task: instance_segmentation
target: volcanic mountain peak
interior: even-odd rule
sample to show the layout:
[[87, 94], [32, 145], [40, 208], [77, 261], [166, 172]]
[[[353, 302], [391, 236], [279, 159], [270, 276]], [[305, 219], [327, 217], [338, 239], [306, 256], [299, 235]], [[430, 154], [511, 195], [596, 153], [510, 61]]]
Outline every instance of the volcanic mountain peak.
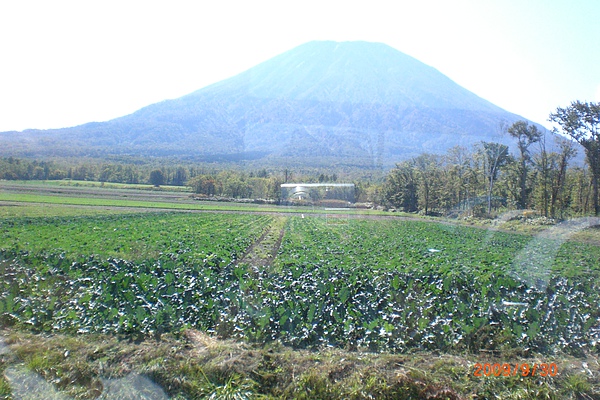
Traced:
[[424, 152], [439, 152], [456, 145], [470, 145], [482, 140], [497, 140], [499, 122], [510, 123], [522, 118], [507, 112], [466, 90], [435, 69], [382, 43], [317, 41], [304, 44], [277, 56], [233, 77], [198, 90], [180, 98], [150, 105], [132, 114], [106, 122], [88, 124], [66, 129], [0, 134], [0, 150], [15, 155], [105, 155], [113, 154], [186, 156], [204, 160], [217, 159], [238, 160], [267, 157], [269, 163], [280, 163], [282, 158], [299, 160], [306, 165], [324, 165], [335, 159], [339, 162], [361, 165], [390, 165], [404, 158]]
[[258, 65], [234, 77], [193, 93], [193, 95], [209, 90], [219, 90], [243, 87], [247, 94], [258, 98], [271, 99], [281, 99], [360, 104], [384, 104], [405, 107], [428, 107], [443, 108], [460, 106], [472, 110], [501, 111], [499, 108], [481, 99], [455, 83], [435, 69], [385, 44], [360, 41], [345, 42], [323, 41], [312, 41], [297, 47]]

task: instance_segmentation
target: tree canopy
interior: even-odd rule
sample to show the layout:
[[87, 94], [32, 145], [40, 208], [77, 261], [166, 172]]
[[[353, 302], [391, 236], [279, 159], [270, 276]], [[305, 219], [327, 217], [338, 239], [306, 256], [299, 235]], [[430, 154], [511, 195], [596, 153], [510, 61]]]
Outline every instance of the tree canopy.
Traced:
[[550, 121], [557, 123], [561, 129], [555, 129], [555, 132], [566, 134], [579, 143], [585, 150], [586, 158], [592, 174], [593, 199], [595, 214], [600, 215], [599, 193], [600, 171], [600, 103], [573, 101], [570, 106], [563, 108], [557, 108], [556, 112], [550, 114]]

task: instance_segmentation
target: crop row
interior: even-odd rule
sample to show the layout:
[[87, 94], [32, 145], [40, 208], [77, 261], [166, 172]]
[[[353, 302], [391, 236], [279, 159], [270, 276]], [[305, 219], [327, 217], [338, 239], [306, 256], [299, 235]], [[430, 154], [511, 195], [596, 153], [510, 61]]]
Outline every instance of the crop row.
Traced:
[[226, 260], [234, 260], [237, 255], [241, 255], [262, 233], [270, 223], [272, 217], [237, 214], [218, 214], [214, 213], [198, 214], [176, 213], [139, 213], [128, 215], [109, 215], [89, 217], [19, 218], [0, 220], [0, 248], [15, 251], [64, 253], [70, 258], [85, 258], [95, 255], [141, 261], [157, 258], [160, 253], [191, 251], [208, 252], [213, 253]]
[[403, 351], [412, 348], [490, 350], [520, 347], [545, 352], [564, 350], [577, 354], [600, 348], [600, 288], [597, 282], [552, 277], [545, 289], [531, 287], [509, 276], [492, 274], [474, 276], [461, 272], [440, 274], [396, 271], [358, 267], [353, 269], [328, 266], [295, 266], [280, 272], [250, 269], [229, 264], [213, 255], [198, 259], [196, 254], [167, 254], [152, 263], [136, 263], [114, 259], [71, 263], [59, 256], [32, 260], [30, 255], [3, 259], [0, 270], [5, 279], [1, 284], [0, 311], [4, 322], [26, 325], [38, 331], [105, 332], [148, 335], [194, 327], [226, 337], [232, 336], [260, 342], [274, 340], [301, 347], [328, 345], [379, 350]]

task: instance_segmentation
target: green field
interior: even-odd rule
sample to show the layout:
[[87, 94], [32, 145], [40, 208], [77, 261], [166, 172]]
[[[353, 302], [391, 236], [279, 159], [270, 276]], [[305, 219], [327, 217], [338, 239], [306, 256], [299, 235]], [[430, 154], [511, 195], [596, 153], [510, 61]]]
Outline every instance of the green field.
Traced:
[[[160, 210], [265, 212], [274, 213], [295, 213], [344, 214], [382, 216], [380, 215], [399, 215], [403, 213], [393, 213], [367, 209], [329, 210], [305, 206], [278, 206], [266, 204], [221, 202], [194, 200], [187, 191], [181, 191], [182, 187], [162, 187], [158, 190], [151, 187], [144, 189], [137, 187], [141, 185], [127, 185], [123, 184], [109, 187], [103, 187], [93, 182], [88, 182], [84, 185], [67, 185], [58, 181], [0, 181], [0, 203], [22, 207], [34, 207], [54, 205], [59, 206], [81, 206], [83, 211], [89, 214], [83, 208], [87, 207], [111, 209], [120, 208]], [[0, 206], [0, 215], [5, 212]]]
[[[323, 213], [291, 214], [242, 213], [151, 211], [147, 208], [115, 207], [107, 202], [129, 200], [84, 198], [74, 205], [72, 197], [46, 195], [55, 203], [31, 203], [29, 197], [0, 206], [0, 319], [3, 326], [34, 333], [79, 335], [116, 334], [140, 340], [179, 337], [192, 329], [215, 338], [232, 339], [261, 346], [276, 342], [297, 349], [331, 349], [407, 354], [417, 351], [476, 354], [498, 354], [505, 357], [564, 354], [579, 357], [600, 352], [600, 246], [588, 241], [566, 241], [423, 220], [381, 217], [363, 218]], [[4, 200], [11, 196], [32, 196], [3, 192]], [[181, 392], [195, 393], [192, 387]], [[81, 205], [87, 200], [96, 205]]]
[[85, 259], [93, 255], [103, 259], [110, 257], [119, 258], [129, 261], [152, 262], [163, 253], [211, 254], [222, 259], [224, 263], [230, 263], [257, 239], [270, 221], [272, 217], [261, 215], [233, 214], [229, 215], [212, 213], [206, 214], [166, 213], [138, 213], [79, 217], [13, 218], [0, 222], [3, 230], [0, 234], [0, 242], [3, 248], [14, 252], [25, 251], [34, 254], [59, 254], [71, 260]]
[[[325, 216], [287, 217], [275, 258], [260, 265], [248, 265], [242, 257], [269, 229], [275, 217], [261, 214], [134, 213], [108, 215], [4, 218], [0, 221], [1, 273], [8, 278], [3, 281], [0, 312], [39, 331], [86, 331], [152, 334], [194, 327], [224, 336], [262, 342], [277, 339], [296, 347], [332, 345], [344, 347], [402, 351], [412, 348], [440, 349], [495, 349], [521, 346], [543, 351], [566, 350], [577, 352], [598, 346], [599, 273], [600, 245], [539, 239], [532, 248], [530, 236], [422, 221], [348, 219], [333, 225]], [[538, 258], [539, 264], [532, 263], [538, 253], [550, 253], [557, 248], [553, 257]]]
[[37, 186], [41, 185], [51, 187], [86, 187], [91, 188], [114, 189], [144, 190], [153, 191], [187, 192], [192, 192], [191, 187], [183, 186], [161, 185], [160, 187], [156, 187], [150, 184], [136, 184], [118, 183], [93, 181], [71, 180], [31, 180], [27, 181], [13, 181], [10, 183], [15, 184]]
[[383, 268], [404, 272], [461, 273], [474, 276], [489, 273], [512, 273], [516, 276], [523, 276], [532, 270], [530, 263], [525, 263], [522, 259], [535, 259], [536, 253], [557, 250], [553, 257], [537, 258], [541, 263], [535, 266], [542, 276], [546, 273], [554, 273], [566, 276], [591, 276], [595, 279], [600, 278], [600, 246], [572, 241], [561, 241], [557, 239], [538, 239], [534, 242], [532, 236], [424, 221], [406, 220], [376, 220], [354, 219], [343, 225], [331, 225], [321, 218], [302, 219], [290, 218], [276, 265], [283, 266], [318, 264], [322, 266]]

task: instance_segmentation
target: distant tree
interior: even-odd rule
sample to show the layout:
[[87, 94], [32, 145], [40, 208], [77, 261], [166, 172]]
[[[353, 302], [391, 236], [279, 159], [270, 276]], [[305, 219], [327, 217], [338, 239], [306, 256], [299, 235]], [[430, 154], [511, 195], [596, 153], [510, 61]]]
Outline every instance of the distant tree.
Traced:
[[557, 108], [556, 112], [551, 114], [549, 120], [558, 124], [561, 130], [555, 129], [555, 132], [561, 132], [569, 136], [579, 143], [585, 150], [586, 160], [590, 168], [593, 192], [592, 197], [593, 206], [595, 215], [600, 216], [599, 190], [600, 178], [600, 103], [592, 103], [576, 101], [566, 108]]
[[213, 196], [218, 194], [217, 187], [217, 181], [213, 176], [209, 175], [198, 175], [188, 181], [188, 185], [191, 186], [195, 193], [202, 194], [209, 196]]
[[99, 175], [98, 180], [101, 182], [106, 182], [111, 181], [111, 176], [113, 172], [112, 170], [112, 166], [108, 165], [104, 165], [106, 166], [103, 166]]
[[173, 185], [179, 186], [183, 186], [187, 180], [188, 179], [188, 175], [186, 169], [183, 167], [178, 167], [175, 172], [173, 179]]
[[19, 178], [19, 176], [13, 171], [8, 171], [4, 173], [3, 179], [10, 180], [18, 180]]
[[573, 201], [572, 208], [575, 213], [580, 214], [587, 214], [591, 211], [590, 206], [592, 188], [589, 168], [574, 167], [570, 174], [573, 184]]
[[43, 180], [47, 178], [47, 174], [45, 172], [44, 168], [40, 167], [41, 166], [38, 166], [34, 167], [31, 175], [31, 179], [38, 180]]
[[534, 155], [534, 164], [538, 175], [537, 184], [536, 208], [541, 210], [544, 216], [548, 216], [552, 169], [552, 158], [546, 147], [546, 137], [544, 134], [538, 142], [539, 146], [539, 152]]
[[383, 190], [383, 197], [385, 201], [395, 207], [407, 212], [413, 212], [418, 210], [418, 199], [417, 195], [418, 185], [413, 163], [406, 161], [399, 164], [387, 175]]
[[59, 169], [53, 169], [49, 174], [48, 179], [53, 180], [59, 180], [63, 179], [67, 176], [66, 172]]
[[487, 198], [487, 210], [488, 214], [491, 214], [492, 204], [492, 196], [495, 182], [498, 176], [498, 174], [501, 168], [508, 163], [509, 159], [508, 146], [499, 143], [489, 142], [481, 142], [481, 150], [484, 160], [484, 171], [488, 181]]
[[125, 183], [131, 184], [135, 184], [139, 183], [140, 178], [139, 177], [139, 172], [137, 169], [130, 165], [129, 165], [125, 168], [124, 173], [125, 179]]
[[95, 180], [96, 176], [94, 172], [94, 168], [90, 166], [85, 165], [81, 165], [76, 167], [75, 167], [72, 172], [72, 179], [75, 180]]
[[157, 169], [156, 170], [152, 170], [150, 174], [150, 183], [156, 187], [160, 187], [159, 186], [164, 184], [165, 180], [165, 176], [163, 172], [161, 170]]
[[471, 167], [472, 159], [472, 154], [464, 147], [456, 146], [448, 150], [446, 157], [448, 168], [448, 180], [447, 184], [448, 188], [453, 194], [453, 202], [452, 206], [456, 208], [464, 208], [466, 205], [466, 201], [469, 196], [468, 184], [469, 178], [469, 171]]
[[413, 159], [413, 162], [418, 179], [418, 192], [419, 202], [426, 215], [429, 214], [431, 206], [436, 206], [438, 197], [440, 196], [440, 161], [438, 156], [433, 154], [425, 153]]
[[271, 199], [277, 200], [279, 203], [281, 200], [281, 184], [285, 182], [280, 178], [274, 177], [269, 177], [268, 180], [267, 197]]
[[252, 195], [252, 189], [247, 180], [243, 180], [240, 176], [233, 175], [223, 182], [223, 191], [224, 195], [235, 198], [250, 198]]
[[530, 190], [527, 186], [527, 178], [529, 171], [529, 166], [531, 163], [531, 156], [529, 150], [530, 145], [539, 141], [542, 134], [535, 125], [530, 125], [525, 121], [517, 121], [508, 128], [508, 133], [518, 141], [518, 148], [520, 152], [518, 174], [519, 172], [519, 197], [517, 205], [520, 209], [528, 208], [527, 207]]
[[558, 205], [561, 212], [561, 218], [568, 204], [568, 197], [565, 193], [565, 188], [567, 175], [568, 165], [570, 161], [577, 153], [573, 143], [569, 140], [559, 139], [560, 153], [555, 155], [556, 162], [555, 163], [556, 167], [554, 169], [555, 172], [552, 181], [552, 188], [550, 206], [550, 212], [552, 217], [556, 217], [556, 210]]

